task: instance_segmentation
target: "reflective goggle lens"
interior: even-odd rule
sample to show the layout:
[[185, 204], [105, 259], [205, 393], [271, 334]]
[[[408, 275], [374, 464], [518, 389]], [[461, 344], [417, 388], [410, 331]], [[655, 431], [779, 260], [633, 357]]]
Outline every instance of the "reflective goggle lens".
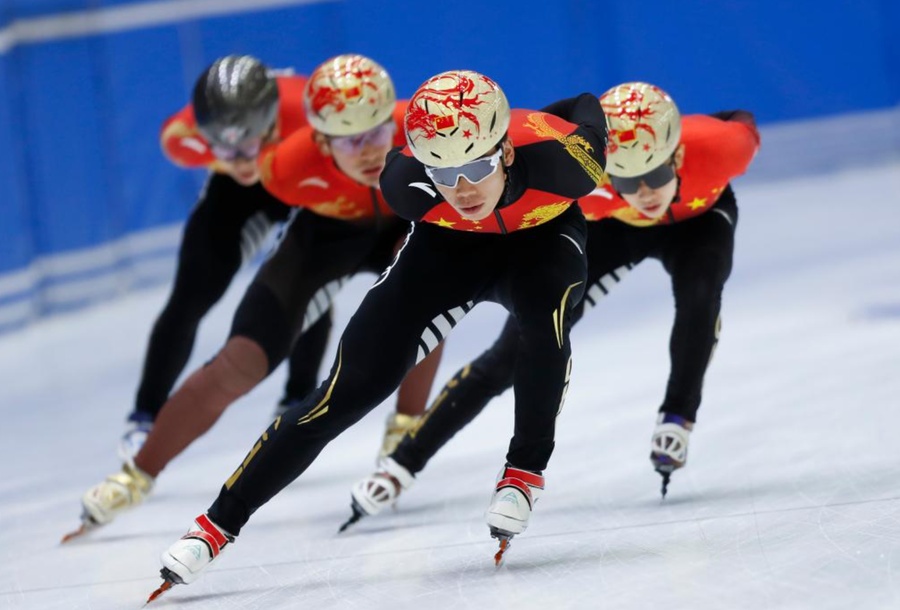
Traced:
[[356, 152], [367, 146], [385, 146], [391, 142], [395, 132], [396, 126], [393, 121], [389, 121], [361, 134], [350, 136], [333, 136], [329, 138], [331, 145], [335, 148], [347, 154], [351, 154]]
[[477, 184], [483, 181], [497, 171], [502, 153], [502, 147], [489, 157], [481, 158], [463, 165], [455, 167], [438, 168], [425, 166], [426, 173], [432, 181], [439, 185], [454, 188], [458, 185], [460, 177], [465, 177], [470, 184]]
[[262, 146], [262, 138], [253, 138], [255, 139], [245, 141], [233, 147], [215, 144], [211, 145], [211, 150], [214, 156], [225, 161], [232, 161], [239, 158], [248, 159], [254, 159], [258, 156]]
[[609, 175], [612, 185], [620, 194], [635, 194], [638, 190], [641, 182], [644, 182], [649, 188], [654, 189], [660, 188], [672, 180], [675, 176], [675, 172], [671, 162], [660, 166], [645, 174], [638, 176], [626, 178]]

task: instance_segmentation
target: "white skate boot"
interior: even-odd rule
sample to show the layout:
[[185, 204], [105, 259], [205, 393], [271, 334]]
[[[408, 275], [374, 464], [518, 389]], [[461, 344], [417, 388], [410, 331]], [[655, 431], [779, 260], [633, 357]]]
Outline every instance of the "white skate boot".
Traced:
[[169, 580], [176, 584], [189, 584], [193, 582], [199, 577], [201, 572], [215, 560], [229, 543], [234, 542], [235, 537], [218, 527], [205, 513], [194, 519], [194, 524], [183, 537], [173, 544], [161, 555], [160, 559], [163, 566], [161, 574], [165, 580]]
[[377, 462], [392, 454], [403, 438], [408, 432], [416, 428], [421, 419], [421, 416], [414, 416], [398, 413], [394, 413], [387, 418], [383, 442], [379, 452]]
[[61, 543], [66, 543], [102, 525], [109, 523], [122, 512], [141, 503], [152, 491], [154, 479], [133, 465], [124, 464], [121, 472], [109, 476], [101, 483], [90, 488], [82, 497], [82, 508], [81, 523], [77, 529], [63, 536]]
[[657, 423], [651, 439], [651, 452], [650, 459], [654, 468], [663, 478], [661, 493], [665, 498], [670, 477], [674, 471], [681, 468], [686, 464], [689, 442], [689, 435], [693, 428], [694, 423], [676, 414], [660, 412], [657, 419]]
[[535, 504], [539, 498], [544, 488], [544, 476], [507, 466], [501, 471], [485, 517], [492, 536], [500, 541], [500, 548], [495, 557], [496, 566], [502, 565], [504, 553], [509, 547], [512, 537], [525, 531]]
[[126, 426], [126, 430], [119, 442], [118, 449], [118, 454], [123, 463], [134, 465], [134, 459], [145, 443], [153, 427], [153, 420], [151, 415], [135, 411], [129, 416]]
[[185, 535], [160, 555], [161, 566], [160, 575], [165, 582], [151, 594], [148, 603], [176, 584], [189, 584], [195, 581], [201, 574], [221, 553], [228, 544], [234, 542], [235, 538], [215, 524], [205, 513], [195, 519], [192, 526]]
[[84, 514], [93, 524], [100, 525], [107, 524], [124, 511], [141, 503], [152, 491], [154, 479], [135, 466], [128, 464], [124, 464], [121, 471], [109, 476], [102, 482], [89, 489], [82, 497], [82, 503]]
[[338, 532], [342, 532], [362, 517], [376, 515], [386, 508], [395, 504], [401, 492], [410, 488], [415, 480], [413, 475], [405, 468], [389, 457], [379, 461], [379, 468], [375, 473], [361, 480], [355, 484], [351, 493], [351, 506], [353, 513], [349, 520], [342, 525]]

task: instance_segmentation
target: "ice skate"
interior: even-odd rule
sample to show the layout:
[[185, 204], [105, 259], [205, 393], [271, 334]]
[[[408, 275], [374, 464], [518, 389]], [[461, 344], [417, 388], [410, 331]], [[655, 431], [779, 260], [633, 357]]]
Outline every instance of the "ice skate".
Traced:
[[351, 493], [351, 508], [354, 514], [339, 528], [339, 533], [344, 531], [364, 516], [376, 515], [386, 508], [395, 504], [401, 492], [410, 488], [415, 480], [412, 474], [405, 468], [389, 457], [379, 461], [379, 467], [375, 473], [363, 479], [356, 483]]
[[150, 595], [147, 604], [176, 584], [190, 584], [198, 578], [203, 570], [211, 564], [228, 544], [234, 542], [235, 538], [217, 526], [205, 513], [195, 519], [193, 525], [184, 536], [163, 552], [160, 558], [162, 565], [160, 574], [164, 581], [160, 587]]
[[123, 463], [134, 465], [134, 457], [137, 455], [145, 443], [153, 427], [153, 417], [148, 414], [135, 411], [129, 417], [127, 421], [126, 430], [119, 442], [118, 449], [118, 454]]
[[408, 432], [416, 428], [421, 419], [421, 416], [414, 416], [398, 413], [394, 413], [387, 418], [384, 436], [382, 445], [378, 455], [379, 461], [392, 454], [403, 438]]
[[676, 470], [682, 468], [686, 463], [690, 433], [694, 423], [680, 416], [660, 411], [651, 441], [651, 452], [650, 459], [655, 470], [661, 475], [663, 480], [661, 490], [662, 497], [665, 498], [671, 474]]
[[124, 464], [121, 471], [109, 476], [102, 482], [89, 489], [82, 497], [82, 524], [78, 529], [64, 536], [62, 542], [67, 542], [111, 521], [124, 511], [141, 503], [152, 491], [154, 479], [133, 465]]
[[526, 530], [534, 506], [544, 489], [544, 477], [534, 473], [506, 466], [500, 474], [486, 514], [487, 523], [492, 537], [500, 541], [499, 551], [494, 556], [496, 567], [502, 565], [506, 552], [510, 546], [512, 538]]

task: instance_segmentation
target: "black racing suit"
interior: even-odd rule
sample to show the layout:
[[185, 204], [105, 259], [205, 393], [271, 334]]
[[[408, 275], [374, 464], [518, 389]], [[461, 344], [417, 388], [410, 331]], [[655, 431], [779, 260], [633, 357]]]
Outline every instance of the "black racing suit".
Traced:
[[221, 527], [236, 536], [253, 512], [306, 470], [328, 443], [385, 399], [400, 383], [407, 371], [428, 354], [475, 304], [486, 300], [501, 304], [517, 319], [523, 345], [514, 376], [517, 400], [515, 429], [506, 460], [512, 466], [537, 472], [544, 470], [554, 447], [555, 420], [565, 394], [571, 362], [568, 334], [574, 306], [582, 297], [586, 278], [585, 223], [581, 210], [570, 202], [593, 191], [605, 161], [606, 123], [595, 96], [585, 94], [557, 107], [557, 113], [578, 127], [568, 134], [556, 131], [526, 141], [528, 125], [510, 126], [511, 139], [530, 142], [516, 147], [514, 164], [505, 169], [508, 182], [495, 214], [499, 218], [504, 208], [540, 212], [529, 203], [553, 195], [555, 217], [527, 228], [506, 227], [509, 233], [470, 233], [419, 220], [445, 201], [432, 189], [420, 187], [431, 183], [422, 164], [405, 151], [392, 150], [381, 178], [382, 191], [389, 205], [402, 217], [415, 221], [396, 259], [371, 288], [345, 330], [329, 377], [310, 397], [271, 424], [227, 482], [207, 514]]
[[[153, 421], [164, 404], [191, 354], [199, 323], [211, 308], [224, 294], [241, 265], [254, 255], [274, 224], [286, 221], [293, 209], [269, 194], [261, 184], [242, 186], [225, 174], [211, 173], [198, 201], [185, 226], [179, 253], [176, 275], [170, 296], [154, 325], [148, 343], [143, 370], [136, 397], [134, 419]], [[319, 366], [327, 344], [332, 316], [326, 315], [299, 340], [291, 355], [285, 397], [298, 398], [306, 395], [315, 388]]]
[[[701, 215], [678, 223], [651, 227], [635, 227], [614, 219], [588, 222], [588, 280], [584, 299], [575, 312], [576, 322], [603, 297], [636, 265], [647, 257], [659, 260], [671, 278], [676, 312], [670, 342], [671, 370], [665, 397], [659, 410], [679, 415], [694, 423], [700, 405], [703, 379], [718, 338], [721, 298], [724, 285], [731, 272], [735, 230], [738, 214], [734, 193], [729, 185], [712, 209]], [[513, 378], [521, 348], [518, 324], [514, 317], [509, 317], [497, 341], [480, 356], [455, 374], [430, 407], [422, 424], [404, 438], [391, 457], [411, 473], [418, 473], [449, 439], [467, 425], [490, 401], [513, 385]], [[589, 372], [595, 377], [603, 372]]]

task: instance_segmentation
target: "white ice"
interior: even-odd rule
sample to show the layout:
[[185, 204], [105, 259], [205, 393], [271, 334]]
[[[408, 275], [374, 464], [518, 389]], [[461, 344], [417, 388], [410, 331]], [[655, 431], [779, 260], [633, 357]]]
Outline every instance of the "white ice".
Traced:
[[[515, 539], [505, 566], [496, 569], [483, 513], [511, 432], [512, 393], [503, 396], [438, 455], [393, 512], [364, 520], [340, 537], [336, 529], [349, 514], [349, 487], [370, 470], [389, 404], [383, 405], [329, 446], [306, 473], [254, 516], [234, 546], [194, 585], [176, 587], [151, 605], [160, 608], [392, 608], [450, 608], [885, 609], [900, 606], [900, 271], [900, 164], [800, 180], [735, 185], [741, 210], [735, 268], [724, 297], [722, 340], [712, 363], [686, 469], [675, 474], [664, 502], [648, 459], [649, 438], [667, 375], [672, 304], [667, 277], [655, 261], [647, 261], [573, 331], [576, 371], [558, 427], [557, 448], [546, 474], [547, 488], [527, 532]], [[168, 291], [160, 287], [82, 312], [53, 318], [0, 339], [0, 465], [0, 608], [139, 608], [158, 583], [158, 556], [206, 507], [268, 422], [283, 379], [282, 370], [228, 412], [218, 424], [165, 471], [150, 502], [85, 538], [62, 547], [58, 539], [77, 525], [82, 491], [118, 468], [114, 449], [136, 386], [148, 330]], [[492, 340], [503, 317], [500, 308], [484, 304], [452, 334], [439, 377], [445, 379]], [[196, 367], [222, 343], [247, 273], [203, 325], [190, 368]], [[338, 326], [344, 323], [372, 278], [354, 280], [338, 301]]]

